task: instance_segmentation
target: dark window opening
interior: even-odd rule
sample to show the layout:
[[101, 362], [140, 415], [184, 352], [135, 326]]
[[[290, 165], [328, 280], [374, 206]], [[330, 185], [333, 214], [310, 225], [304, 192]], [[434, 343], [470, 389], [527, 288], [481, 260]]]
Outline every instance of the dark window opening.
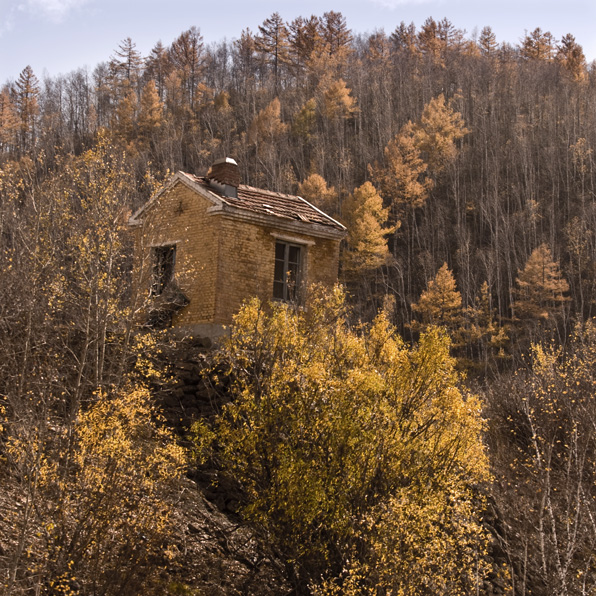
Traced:
[[299, 297], [299, 293], [301, 281], [301, 246], [281, 242], [277, 242], [275, 248], [275, 262], [273, 292], [273, 298], [276, 299], [291, 302], [295, 302]]
[[153, 247], [154, 266], [153, 267], [153, 276], [152, 295], [157, 296], [161, 295], [165, 289], [172, 280], [174, 275], [174, 269], [176, 257], [176, 245]]

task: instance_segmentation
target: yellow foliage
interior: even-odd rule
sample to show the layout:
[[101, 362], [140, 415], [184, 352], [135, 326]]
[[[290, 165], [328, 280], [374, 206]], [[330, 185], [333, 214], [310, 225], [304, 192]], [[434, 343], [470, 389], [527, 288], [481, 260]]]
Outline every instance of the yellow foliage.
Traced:
[[276, 142], [280, 136], [287, 131], [288, 125], [281, 121], [281, 105], [279, 99], [275, 98], [264, 109], [260, 111], [251, 124], [248, 135], [249, 142], [253, 144], [272, 144]]
[[442, 325], [453, 331], [462, 323], [462, 298], [460, 293], [456, 288], [456, 283], [452, 273], [445, 262], [436, 274], [435, 278], [429, 281], [427, 288], [420, 296], [418, 303], [412, 305], [412, 310], [419, 313], [422, 318], [423, 328], [429, 325]]
[[356, 189], [346, 202], [344, 210], [346, 224], [348, 231], [348, 247], [344, 254], [344, 263], [347, 270], [351, 273], [357, 275], [377, 268], [388, 262], [389, 252], [387, 244], [387, 235], [393, 232], [396, 227], [386, 227], [389, 212], [389, 208], [384, 208], [382, 199], [371, 182], [366, 182]]
[[[100, 392], [88, 410], [81, 410], [71, 428], [58, 426], [40, 411], [37, 419], [28, 425], [12, 424], [9, 429], [7, 454], [12, 467], [22, 480], [27, 506], [10, 512], [23, 545], [35, 553], [27, 564], [25, 550], [14, 562], [11, 584], [30, 585], [36, 577], [53, 584], [57, 593], [67, 593], [75, 575], [78, 583], [114, 596], [125, 591], [141, 590], [152, 582], [159, 570], [154, 560], [172, 537], [174, 527], [170, 517], [173, 496], [186, 463], [184, 451], [177, 445], [169, 431], [161, 426], [147, 389], [129, 387], [116, 393]], [[26, 564], [36, 571], [32, 576], [24, 569]]]
[[347, 86], [343, 78], [338, 80], [324, 81], [319, 86], [320, 97], [319, 104], [320, 109], [323, 116], [330, 120], [341, 119], [346, 119], [358, 111], [356, 100], [351, 94], [351, 90]]
[[558, 265], [553, 259], [550, 249], [546, 244], [542, 244], [532, 252], [523, 269], [518, 272], [516, 293], [517, 297], [513, 305], [516, 313], [519, 317], [534, 320], [546, 320], [552, 318], [566, 301], [570, 299], [565, 294], [569, 288], [568, 284], [562, 276]]
[[470, 132], [465, 126], [461, 114], [454, 109], [451, 102], [446, 104], [444, 95], [442, 93], [425, 105], [420, 121], [414, 126], [414, 137], [416, 146], [426, 158], [426, 162], [433, 171], [438, 172], [442, 170], [449, 161], [453, 160], [457, 152], [455, 142]]
[[[389, 589], [392, 593], [423, 594], [439, 586], [444, 594], [472, 593], [474, 582], [486, 572], [482, 562], [486, 539], [472, 499], [473, 485], [487, 479], [487, 461], [481, 438], [483, 426], [478, 399], [461, 392], [446, 334], [431, 328], [416, 348], [408, 349], [382, 314], [369, 329], [356, 334], [346, 320], [343, 291], [337, 289], [328, 294], [315, 294], [308, 314], [277, 303], [266, 308], [254, 299], [237, 314], [230, 338], [219, 355], [233, 377], [232, 400], [218, 421], [215, 435], [227, 468], [243, 484], [247, 497], [243, 515], [267, 528], [273, 541], [289, 559], [314, 571], [310, 579], [316, 593], [327, 594], [372, 593]], [[408, 565], [416, 560], [416, 574], [409, 573]]]
[[403, 214], [404, 209], [413, 209], [421, 207], [425, 204], [432, 182], [426, 175], [428, 166], [422, 159], [420, 151], [416, 145], [412, 124], [408, 123], [388, 144], [384, 151], [385, 167], [375, 167], [373, 171], [374, 178], [385, 198], [392, 203], [399, 214]]
[[318, 174], [313, 173], [300, 183], [298, 187], [298, 194], [311, 203], [325, 212], [331, 214], [337, 212], [338, 208], [338, 195], [333, 187], [328, 187], [326, 182], [323, 177]]

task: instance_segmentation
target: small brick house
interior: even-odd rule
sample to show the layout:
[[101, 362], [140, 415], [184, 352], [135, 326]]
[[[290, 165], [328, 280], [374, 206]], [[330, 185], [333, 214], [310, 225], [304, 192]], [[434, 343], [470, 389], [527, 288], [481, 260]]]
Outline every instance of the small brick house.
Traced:
[[346, 233], [343, 226], [302, 198], [247, 186], [240, 183], [239, 169], [234, 159], [226, 158], [214, 163], [204, 178], [180, 171], [140, 209], [130, 218], [129, 223], [135, 230], [135, 255], [141, 287], [148, 297], [146, 313], [149, 324], [160, 327], [171, 325], [198, 335], [213, 337], [220, 336], [245, 299], [256, 296], [264, 300], [303, 301], [306, 287], [314, 282], [332, 286], [337, 280], [340, 242]]

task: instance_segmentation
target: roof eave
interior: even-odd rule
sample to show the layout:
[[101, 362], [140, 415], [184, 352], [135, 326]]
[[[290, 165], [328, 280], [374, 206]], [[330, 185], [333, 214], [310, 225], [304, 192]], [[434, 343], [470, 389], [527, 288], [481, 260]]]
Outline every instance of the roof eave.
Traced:
[[336, 240], [340, 240], [344, 238], [347, 232], [345, 228], [339, 224], [343, 228], [341, 229], [312, 222], [305, 222], [273, 214], [269, 215], [238, 208], [222, 202], [220, 205], [209, 208], [207, 212], [212, 215], [220, 215], [241, 221], [301, 234], [305, 236]]
[[189, 175], [182, 171], [177, 171], [175, 175], [156, 193], [128, 219], [128, 226], [135, 227], [142, 225], [143, 221], [140, 217], [153, 207], [158, 201], [161, 196], [175, 187], [178, 183], [182, 183], [190, 189], [198, 193], [216, 206], [222, 202], [222, 198], [203, 187], [191, 179]]

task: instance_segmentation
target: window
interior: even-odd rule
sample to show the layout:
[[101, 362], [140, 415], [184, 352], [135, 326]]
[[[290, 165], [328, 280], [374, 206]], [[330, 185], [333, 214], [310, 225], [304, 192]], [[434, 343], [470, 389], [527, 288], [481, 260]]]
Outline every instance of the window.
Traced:
[[153, 258], [154, 260], [152, 294], [158, 296], [162, 294], [164, 290], [173, 278], [174, 274], [174, 269], [176, 257], [176, 245], [153, 247]]
[[276, 242], [275, 249], [275, 262], [273, 292], [273, 298], [285, 301], [296, 301], [299, 297], [299, 293], [301, 281], [301, 267], [302, 247], [297, 245], [281, 242]]

